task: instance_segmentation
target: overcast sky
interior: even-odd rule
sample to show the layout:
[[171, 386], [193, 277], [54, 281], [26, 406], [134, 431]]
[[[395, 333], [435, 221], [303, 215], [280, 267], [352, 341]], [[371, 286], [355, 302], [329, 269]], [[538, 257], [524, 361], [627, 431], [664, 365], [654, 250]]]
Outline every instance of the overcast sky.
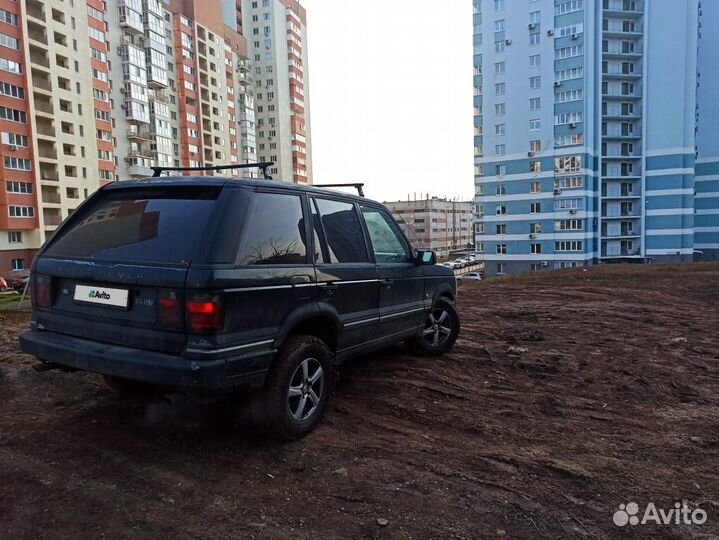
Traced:
[[367, 196], [379, 200], [396, 200], [426, 193], [469, 200], [473, 197], [472, 15], [472, 3], [467, 0], [301, 0], [307, 10], [312, 144], [315, 183], [346, 182], [365, 182]]

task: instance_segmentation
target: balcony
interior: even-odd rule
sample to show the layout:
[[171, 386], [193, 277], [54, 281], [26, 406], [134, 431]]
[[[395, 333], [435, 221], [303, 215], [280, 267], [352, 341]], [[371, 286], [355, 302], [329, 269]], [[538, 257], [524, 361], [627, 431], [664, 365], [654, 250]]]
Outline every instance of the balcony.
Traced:
[[61, 212], [59, 208], [43, 208], [43, 218], [44, 224], [46, 228], [50, 227], [53, 228], [57, 227], [62, 221]]
[[37, 136], [44, 137], [48, 137], [55, 138], [55, 131], [53, 121], [50, 119], [36, 116], [36, 128], [35, 132]]
[[32, 69], [31, 73], [32, 75], [32, 81], [33, 89], [40, 92], [45, 93], [52, 94], [52, 85], [49, 78], [48, 74], [38, 70]]
[[151, 64], [147, 64], [147, 84], [149, 88], [160, 88], [158, 89], [168, 88], [169, 82], [166, 70]]
[[43, 26], [29, 18], [27, 22], [28, 34], [28, 39], [29, 43], [43, 47], [43, 48], [48, 46], [48, 41], [47, 34]]
[[46, 51], [33, 43], [29, 43], [30, 57], [30, 61], [33, 66], [33, 68], [37, 67], [46, 68], [49, 72], [50, 66], [49, 58]]
[[46, 116], [52, 117], [54, 114], [54, 108], [52, 102], [49, 97], [44, 95], [36, 94], [34, 97], [35, 110], [36, 114], [40, 114]]
[[48, 142], [42, 141], [38, 141], [38, 156], [40, 160], [45, 161], [50, 160], [57, 161], [57, 152], [54, 144]]
[[640, 219], [641, 217], [640, 213], [636, 210], [629, 211], [629, 210], [622, 211], [620, 210], [610, 210], [606, 212], [602, 212], [602, 219]]
[[149, 130], [131, 129], [127, 131], [126, 135], [129, 140], [134, 140], [151, 141], [152, 137]]
[[43, 23], [47, 22], [44, 9], [44, 4], [39, 0], [27, 0], [26, 5], [26, 12], [27, 16]]
[[639, 257], [641, 254], [641, 250], [637, 248], [638, 249], [624, 249], [612, 250], [603, 248], [601, 257], [606, 258], [629, 257]]
[[40, 163], [40, 178], [41, 182], [57, 183], [59, 181], [59, 177], [58, 173], [57, 166], [50, 164], [46, 164]]
[[49, 186], [42, 186], [41, 191], [41, 200], [43, 204], [58, 205], [61, 203], [60, 195], [57, 187]]
[[144, 33], [144, 25], [142, 15], [126, 6], [122, 0], [120, 0], [120, 26], [127, 32], [131, 34], [140, 35]]

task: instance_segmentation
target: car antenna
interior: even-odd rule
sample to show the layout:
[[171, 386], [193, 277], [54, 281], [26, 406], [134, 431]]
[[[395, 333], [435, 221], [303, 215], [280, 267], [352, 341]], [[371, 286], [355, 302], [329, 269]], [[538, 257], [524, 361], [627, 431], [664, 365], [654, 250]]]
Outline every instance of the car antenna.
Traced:
[[265, 179], [272, 180], [268, 170], [275, 162], [259, 162], [257, 163], [253, 163], [230, 165], [213, 166], [191, 167], [150, 167], [153, 171], [152, 177], [160, 177], [164, 171], [210, 171], [230, 169], [260, 168]]

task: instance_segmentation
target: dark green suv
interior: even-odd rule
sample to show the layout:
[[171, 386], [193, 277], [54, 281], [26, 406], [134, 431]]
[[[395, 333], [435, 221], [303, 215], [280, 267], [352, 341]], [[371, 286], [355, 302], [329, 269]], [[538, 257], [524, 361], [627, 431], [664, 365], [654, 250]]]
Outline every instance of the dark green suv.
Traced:
[[456, 284], [452, 270], [436, 265], [431, 252], [414, 252], [388, 211], [378, 202], [333, 191], [264, 180], [244, 180], [215, 177], [164, 177], [110, 184], [96, 193], [65, 221], [39, 253], [32, 266], [33, 312], [31, 329], [21, 337], [21, 348], [51, 366], [102, 373], [114, 389], [126, 389], [139, 382], [165, 389], [180, 389], [195, 397], [220, 396], [232, 391], [253, 390], [266, 412], [268, 427], [285, 438], [299, 438], [312, 430], [322, 416], [332, 388], [334, 367], [349, 358], [405, 340], [420, 354], [440, 355], [452, 348], [460, 328], [455, 308]]

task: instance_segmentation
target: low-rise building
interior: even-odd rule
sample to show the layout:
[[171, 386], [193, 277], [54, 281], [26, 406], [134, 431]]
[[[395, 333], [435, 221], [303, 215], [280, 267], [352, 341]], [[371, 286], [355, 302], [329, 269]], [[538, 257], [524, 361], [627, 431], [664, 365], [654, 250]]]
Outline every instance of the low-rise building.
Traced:
[[406, 235], [416, 248], [434, 251], [439, 259], [449, 257], [451, 253], [473, 248], [472, 230], [473, 212], [474, 204], [470, 201], [460, 201], [437, 197], [428, 197], [420, 200], [392, 201], [384, 203], [393, 215]]

